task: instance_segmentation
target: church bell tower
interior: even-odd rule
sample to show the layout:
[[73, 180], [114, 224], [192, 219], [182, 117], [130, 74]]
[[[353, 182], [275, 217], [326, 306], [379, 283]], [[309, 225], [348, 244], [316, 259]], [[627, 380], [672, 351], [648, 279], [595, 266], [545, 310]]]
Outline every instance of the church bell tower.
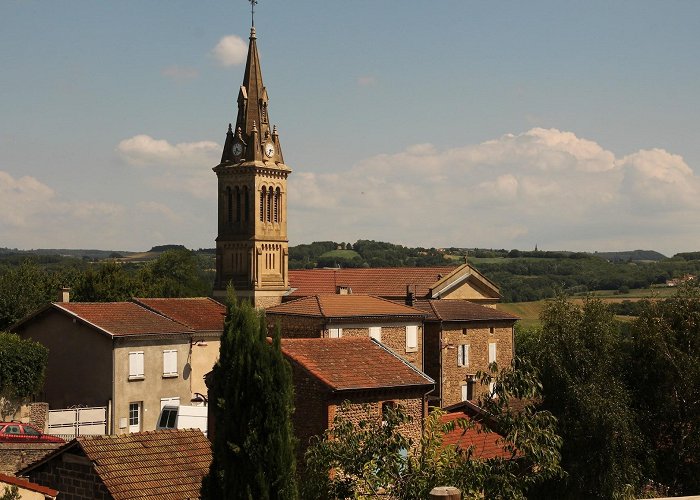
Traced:
[[214, 297], [225, 296], [228, 283], [232, 284], [239, 297], [251, 300], [256, 307], [267, 307], [281, 303], [282, 296], [289, 292], [288, 271], [287, 203], [287, 177], [292, 171], [284, 162], [277, 129], [270, 125], [268, 110], [268, 95], [263, 83], [254, 27], [252, 27], [243, 82], [238, 93], [236, 127], [229, 124], [220, 164], [213, 168], [218, 178], [218, 235], [216, 239], [216, 276], [214, 290]]

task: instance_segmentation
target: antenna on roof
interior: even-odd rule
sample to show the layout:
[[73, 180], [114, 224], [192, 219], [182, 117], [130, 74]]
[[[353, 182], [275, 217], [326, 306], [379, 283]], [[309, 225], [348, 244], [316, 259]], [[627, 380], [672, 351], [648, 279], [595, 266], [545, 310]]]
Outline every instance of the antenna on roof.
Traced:
[[258, 2], [258, 0], [248, 0], [251, 4], [251, 26], [254, 27], [254, 10], [255, 6]]

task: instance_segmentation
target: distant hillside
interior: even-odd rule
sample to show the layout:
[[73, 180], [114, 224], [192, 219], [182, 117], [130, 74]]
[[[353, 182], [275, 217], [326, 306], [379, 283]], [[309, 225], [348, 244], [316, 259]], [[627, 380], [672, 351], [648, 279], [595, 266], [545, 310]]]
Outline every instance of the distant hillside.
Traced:
[[654, 261], [654, 262], [663, 260], [668, 258], [666, 256], [658, 252], [651, 250], [634, 250], [632, 251], [610, 252], [595, 252], [593, 255], [597, 256], [609, 261], [616, 262], [623, 261], [627, 262], [644, 261]]

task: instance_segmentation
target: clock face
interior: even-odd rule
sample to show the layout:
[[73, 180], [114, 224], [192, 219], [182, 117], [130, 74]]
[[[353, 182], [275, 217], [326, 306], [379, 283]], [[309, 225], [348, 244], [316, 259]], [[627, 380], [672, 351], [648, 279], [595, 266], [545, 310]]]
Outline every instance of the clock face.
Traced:
[[265, 153], [268, 157], [272, 157], [274, 155], [275, 151], [274, 144], [267, 142], [264, 148]]
[[239, 143], [235, 143], [232, 148], [233, 155], [235, 156], [239, 156], [242, 152], [243, 148], [241, 144]]

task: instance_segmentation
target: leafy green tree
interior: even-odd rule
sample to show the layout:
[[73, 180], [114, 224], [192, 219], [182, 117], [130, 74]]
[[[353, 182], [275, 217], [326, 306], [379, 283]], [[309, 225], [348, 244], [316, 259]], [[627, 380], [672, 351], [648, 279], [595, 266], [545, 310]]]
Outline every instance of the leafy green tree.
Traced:
[[138, 288], [138, 283], [133, 274], [128, 272], [122, 265], [113, 261], [108, 261], [99, 264], [96, 268], [91, 267], [83, 272], [72, 291], [72, 300], [84, 302], [95, 302], [128, 301], [134, 296]]
[[[561, 440], [555, 431], [555, 420], [548, 412], [538, 411], [530, 402], [539, 395], [539, 384], [531, 368], [521, 363], [518, 369], [508, 368], [497, 374], [495, 364], [493, 372], [480, 374], [483, 384], [495, 381], [493, 393], [479, 401], [490, 424], [504, 436], [503, 446], [508, 458], [473, 459], [472, 451], [443, 445], [443, 435], [457, 426], [465, 431], [473, 425], [468, 419], [442, 424], [439, 410], [433, 412], [424, 422], [424, 432], [419, 444], [401, 435], [400, 428], [410, 419], [401, 408], [390, 410], [381, 422], [370, 413], [357, 424], [343, 418], [341, 411], [330, 430], [307, 450], [305, 475], [303, 481], [305, 498], [372, 498], [381, 492], [389, 498], [406, 499], [426, 498], [434, 486], [447, 485], [459, 487], [466, 498], [524, 498], [530, 488], [562, 473], [559, 465]], [[509, 403], [515, 399], [526, 402], [523, 409], [514, 410]]]
[[266, 338], [267, 330], [264, 312], [255, 310], [248, 301], [239, 301], [230, 293], [227, 317], [218, 360], [213, 369], [210, 395], [215, 425], [214, 441], [212, 445], [213, 459], [209, 474], [203, 479], [202, 498], [214, 499], [293, 499], [297, 497], [295, 454], [291, 417], [293, 410], [293, 393], [290, 367], [281, 352], [279, 329], [274, 330], [271, 341]]
[[680, 287], [677, 296], [665, 300], [644, 302], [638, 318], [631, 326], [628, 362], [629, 370], [628, 382], [633, 396], [633, 405], [637, 414], [637, 422], [645, 439], [645, 455], [649, 460], [649, 476], [670, 489], [669, 493], [674, 495], [697, 494], [700, 490], [700, 387], [700, 289], [696, 286]]
[[177, 297], [200, 296], [208, 295], [211, 290], [210, 279], [201, 272], [196, 253], [185, 249], [176, 249], [163, 252], [157, 259], [146, 264], [139, 272], [138, 278], [141, 283], [141, 289], [138, 293], [144, 296], [157, 297]]
[[15, 485], [10, 486], [6, 486], [2, 496], [0, 496], [0, 500], [20, 500], [21, 498], [18, 487]]
[[13, 414], [18, 405], [26, 399], [40, 391], [43, 385], [48, 355], [48, 350], [39, 343], [29, 340], [24, 340], [12, 333], [0, 332], [0, 398], [5, 402], [0, 410], [3, 419], [7, 414]]
[[638, 490], [642, 481], [641, 466], [638, 459], [641, 441], [625, 380], [625, 367], [622, 361], [622, 335], [610, 307], [598, 300], [589, 299], [579, 306], [561, 297], [548, 304], [541, 316], [542, 328], [519, 336], [517, 343], [521, 354], [532, 362], [539, 371], [543, 388], [542, 408], [550, 411], [558, 419], [558, 432], [563, 438], [562, 465], [568, 475], [565, 480], [551, 482], [537, 491], [537, 498], [623, 498]]

